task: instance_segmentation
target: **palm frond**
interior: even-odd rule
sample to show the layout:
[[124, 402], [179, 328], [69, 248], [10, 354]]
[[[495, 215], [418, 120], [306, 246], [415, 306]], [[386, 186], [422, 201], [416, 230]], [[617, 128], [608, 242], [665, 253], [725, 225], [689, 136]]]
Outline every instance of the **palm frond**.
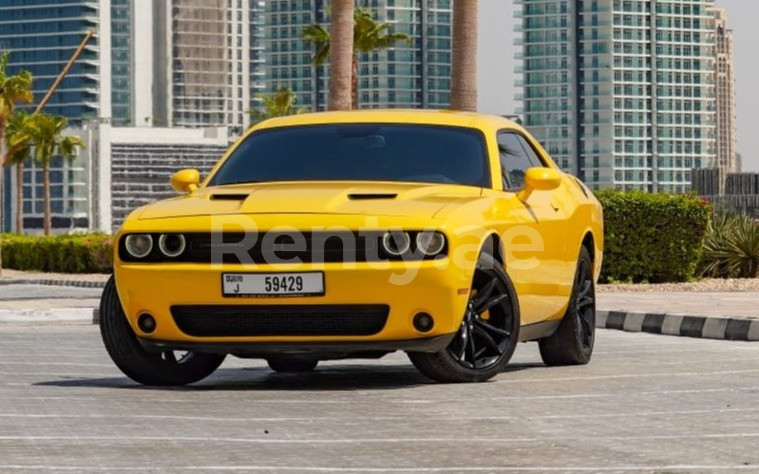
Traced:
[[303, 40], [308, 44], [313, 44], [315, 47], [315, 52], [312, 61], [315, 64], [319, 65], [325, 63], [329, 56], [331, 42], [329, 33], [324, 26], [317, 24], [312, 24], [305, 28], [302, 35]]
[[275, 117], [300, 114], [308, 112], [308, 108], [296, 108], [297, 99], [297, 95], [293, 92], [291, 88], [285, 85], [281, 85], [273, 94], [260, 96], [264, 106], [264, 110], [255, 110], [251, 111], [251, 116], [259, 121]]

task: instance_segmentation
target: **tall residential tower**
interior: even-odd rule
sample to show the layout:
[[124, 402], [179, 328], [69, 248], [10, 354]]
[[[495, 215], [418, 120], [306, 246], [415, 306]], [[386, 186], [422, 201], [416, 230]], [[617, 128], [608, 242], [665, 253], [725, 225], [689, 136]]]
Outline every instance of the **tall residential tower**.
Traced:
[[735, 86], [735, 80], [733, 60], [733, 43], [732, 32], [728, 27], [728, 18], [725, 10], [719, 8], [715, 10], [716, 23], [715, 34], [716, 56], [716, 93], [717, 157], [716, 166], [723, 169], [729, 173], [739, 172], [737, 161], [736, 140]]
[[685, 192], [690, 188], [690, 169], [713, 166], [716, 157], [714, 71], [714, 0], [518, 0], [518, 44], [522, 45], [520, 72], [525, 123], [564, 169], [576, 174], [594, 188], [611, 187], [652, 191]]

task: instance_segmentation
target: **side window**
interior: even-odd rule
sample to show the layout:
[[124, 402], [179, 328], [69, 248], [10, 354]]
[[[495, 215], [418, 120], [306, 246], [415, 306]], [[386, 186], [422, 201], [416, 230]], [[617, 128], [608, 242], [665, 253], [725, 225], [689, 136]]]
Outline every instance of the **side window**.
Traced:
[[503, 181], [504, 189], [514, 191], [521, 189], [524, 185], [524, 179], [527, 169], [537, 166], [543, 166], [530, 146], [520, 135], [512, 132], [500, 132], [497, 137]]
[[545, 166], [535, 150], [525, 138], [521, 135], [517, 135], [519, 140], [527, 154], [532, 164], [532, 167], [543, 167]]

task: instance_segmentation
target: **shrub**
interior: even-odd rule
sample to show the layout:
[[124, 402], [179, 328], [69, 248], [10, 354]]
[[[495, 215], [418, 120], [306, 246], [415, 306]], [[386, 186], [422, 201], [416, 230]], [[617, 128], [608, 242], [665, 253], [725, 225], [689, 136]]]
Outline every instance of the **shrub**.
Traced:
[[704, 251], [699, 266], [700, 272], [703, 276], [717, 278], [759, 278], [759, 222], [744, 215], [730, 215], [717, 218], [709, 226], [704, 246]]
[[3, 264], [5, 268], [28, 271], [67, 273], [111, 273], [112, 269], [113, 240], [111, 236], [95, 234], [88, 235], [54, 236], [49, 237], [41, 236], [25, 236], [6, 234], [2, 236], [2, 252]]
[[603, 190], [595, 194], [604, 207], [605, 235], [605, 248], [602, 281], [647, 282], [655, 283], [688, 281], [695, 277], [711, 212], [710, 206], [701, 199], [688, 195], [649, 194], [637, 191], [625, 192]]

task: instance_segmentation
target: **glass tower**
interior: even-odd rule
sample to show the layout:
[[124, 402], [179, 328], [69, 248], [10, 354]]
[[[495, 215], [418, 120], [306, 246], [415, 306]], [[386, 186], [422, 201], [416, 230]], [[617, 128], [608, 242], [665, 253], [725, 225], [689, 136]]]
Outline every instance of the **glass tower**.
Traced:
[[[12, 74], [24, 68], [34, 75], [33, 91], [37, 102], [43, 97], [74, 52], [88, 30], [99, 27], [100, 20], [99, 11], [101, 2], [97, 0], [3, 0], [0, 9], [0, 49], [11, 51], [9, 69]], [[110, 110], [99, 113], [99, 93], [110, 90], [110, 85], [105, 88], [101, 88], [99, 72], [102, 42], [100, 36], [96, 35], [91, 40], [46, 107], [44, 112], [65, 116], [75, 123], [91, 118], [110, 115]]]
[[251, 109], [258, 107], [261, 103], [261, 94], [265, 92], [265, 54], [264, 45], [266, 2], [262, 0], [250, 0], [250, 53], [250, 67]]
[[518, 0], [518, 44], [522, 45], [521, 84], [525, 123], [564, 169], [578, 175], [594, 188], [609, 187], [650, 191], [685, 192], [689, 190], [691, 169], [711, 166], [715, 161], [714, 30], [713, 0]]
[[[392, 23], [392, 32], [405, 33], [412, 37], [411, 44], [399, 42], [390, 50], [360, 55], [359, 86], [359, 101], [362, 108], [384, 107], [397, 108], [446, 108], [450, 103], [451, 27], [452, 6], [450, 0], [359, 0], [356, 6], [372, 12], [377, 21]], [[266, 91], [274, 91], [281, 85], [288, 85], [298, 96], [298, 106], [320, 111], [326, 108], [329, 80], [326, 67], [311, 64], [315, 48], [302, 40], [303, 29], [314, 22], [329, 26], [329, 2], [322, 0], [268, 0], [266, 4], [265, 26], [266, 56]]]
[[132, 34], [132, 10], [134, 6], [134, 0], [111, 0], [111, 38], [112, 52], [111, 56], [112, 84], [112, 124], [117, 125], [129, 125], [135, 121], [132, 109], [132, 53], [133, 49]]
[[247, 123], [247, 111], [250, 105], [249, 32], [249, 8], [240, 0], [171, 0], [169, 14], [171, 29], [171, 41], [170, 48], [172, 59], [170, 78], [172, 88], [170, 125], [184, 127], [223, 126], [228, 125], [238, 128], [240, 132]]

